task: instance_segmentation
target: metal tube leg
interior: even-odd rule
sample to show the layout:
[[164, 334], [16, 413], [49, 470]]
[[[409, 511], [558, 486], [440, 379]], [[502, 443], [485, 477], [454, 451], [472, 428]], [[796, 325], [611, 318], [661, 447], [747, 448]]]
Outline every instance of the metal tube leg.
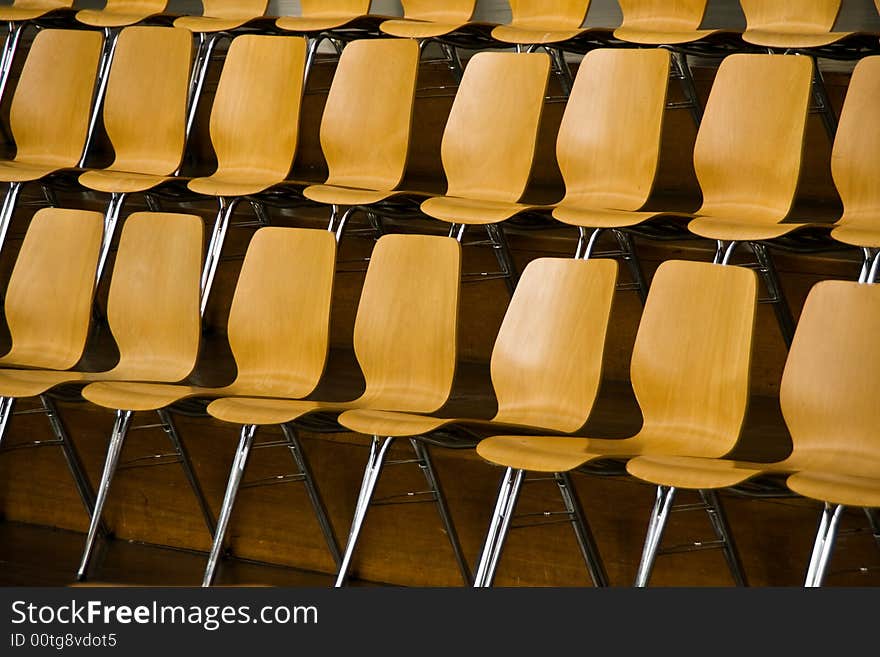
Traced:
[[341, 565], [341, 554], [336, 535], [328, 516], [323, 500], [315, 483], [311, 469], [294, 427], [288, 424], [282, 424], [281, 428], [289, 447], [288, 448], [302, 475], [309, 498], [332, 557], [337, 568]]
[[[880, 516], [879, 518], [877, 509], [867, 508], [862, 509], [866, 514], [873, 537], [878, 548], [880, 548]], [[0, 440], [2, 440], [2, 433], [0, 433]]]
[[634, 283], [637, 287], [637, 291], [643, 306], [647, 300], [648, 286], [630, 234], [620, 230], [612, 230], [623, 254], [623, 259], [629, 270]]
[[589, 259], [592, 255], [596, 242], [604, 229], [600, 228], [593, 229], [587, 236], [587, 229], [583, 227], [578, 227], [579, 236], [575, 254], [575, 259]]
[[711, 523], [716, 535], [723, 543], [722, 551], [736, 586], [744, 587], [748, 585], [744, 569], [720, 499], [716, 491], [712, 490], [700, 490], [699, 493], [704, 503], [709, 507], [707, 511]]
[[362, 526], [367, 513], [374, 490], [379, 477], [385, 456], [394, 438], [388, 437], [381, 441], [378, 436], [373, 436], [369, 458], [364, 474], [346, 546], [334, 586], [338, 588], [344, 585], [349, 573], [351, 561]]
[[[40, 400], [54, 435], [59, 442], [79, 495], [90, 519], [94, 517], [95, 501], [95, 494], [82, 462], [69, 436], [53, 401], [48, 395], [41, 395]], [[98, 532], [104, 536], [109, 533], [105, 524], [100, 520]]]
[[733, 254], [740, 243], [736, 241], [730, 241], [716, 240], [716, 252], [713, 259], [713, 264], [729, 265], [729, 264]]
[[258, 222], [262, 226], [269, 226], [271, 222], [268, 212], [264, 203], [256, 200], [249, 200], [250, 205]]
[[337, 244], [339, 243], [343, 234], [345, 226], [352, 215], [359, 209], [358, 206], [349, 207], [340, 217], [338, 206], [334, 204], [331, 209], [331, 214], [327, 230], [334, 233]]
[[381, 216], [374, 211], [370, 210], [367, 214], [368, 219], [376, 234], [377, 238], [383, 236], [385, 232], [383, 221]]
[[571, 71], [565, 59], [563, 51], [558, 48], [551, 48], [547, 50], [551, 56], [555, 70], [558, 76], [561, 90], [564, 96], [569, 96], [573, 85], [573, 81]]
[[639, 587], [646, 587], [651, 574], [666, 524], [675, 492], [675, 487], [658, 486], [655, 504], [651, 514], [647, 535], [634, 586]]
[[209, 532], [213, 538], [215, 534], [216, 526], [214, 517], [194, 470], [187, 450], [179, 435], [169, 412], [165, 409], [156, 410], [164, 430], [181, 460], [181, 465], [188, 482], [196, 498]]
[[458, 224], [452, 223], [449, 228], [448, 236], [453, 238], [460, 243], [462, 242], [465, 233], [467, 228], [467, 224]]
[[12, 397], [0, 397], [0, 449], [2, 447], [9, 421], [13, 411], [16, 399]]
[[100, 483], [83, 554], [77, 575], [77, 580], [82, 581], [86, 579], [90, 562], [98, 532], [104, 506], [106, 502], [113, 476], [117, 467], [123, 444], [133, 413], [129, 411], [118, 410], [110, 439], [106, 458]]
[[608, 577], [584, 511], [577, 496], [570, 473], [566, 472], [554, 475], [567, 512], [570, 514], [572, 526], [581, 552], [593, 583], [597, 587], [605, 587], [609, 585]]
[[234, 457], [212, 545], [202, 583], [203, 587], [211, 586], [215, 578], [221, 551], [235, 501], [253, 442], [256, 429], [256, 425], [244, 425], [241, 431], [239, 444]]
[[101, 248], [96, 272], [95, 283], [96, 290], [102, 280], [112, 241], [118, 221], [120, 212], [125, 200], [127, 194], [123, 193], [112, 193], [110, 201], [105, 212], [104, 221], [104, 227]]
[[451, 517], [447, 502], [432, 462], [429, 451], [426, 445], [417, 439], [411, 439], [410, 441], [420, 462], [420, 468], [430, 489], [433, 493], [438, 512], [449, 540], [465, 586], [472, 586], [473, 578], [468, 564], [463, 552], [458, 535]]
[[813, 70], [812, 89], [815, 107], [820, 114], [829, 139], [833, 142], [835, 137], [838, 124], [838, 119], [829, 98], [822, 73], [818, 65], [816, 58], [813, 58]]
[[485, 542], [483, 547], [475, 576], [474, 587], [490, 587], [493, 583], [503, 546], [510, 528], [510, 524], [523, 482], [525, 471], [507, 468], [503, 476], [494, 512], [491, 519]]
[[795, 329], [795, 324], [775, 267], [765, 245], [757, 243], [749, 243], [757, 258], [768, 292], [773, 304], [774, 310], [782, 335], [787, 347], [791, 346]]
[[10, 182], [2, 204], [0, 208], [0, 250], [3, 247], [9, 227], [12, 221], [19, 194], [23, 185], [23, 182]]
[[486, 224], [485, 227], [491, 241], [493, 250], [501, 270], [505, 277], [505, 283], [512, 297], [518, 281], [518, 274], [516, 266], [509, 249], [502, 227], [498, 224]]
[[824, 580], [836, 537], [837, 531], [844, 507], [840, 505], [833, 506], [829, 503], [825, 503], [808, 571], [805, 587], [820, 587]]
[[51, 183], [47, 181], [40, 182], [40, 186], [44, 197], [44, 199], [48, 206], [53, 207], [58, 207], [59, 205], [55, 191]]
[[12, 66], [22, 32], [27, 25], [27, 22], [9, 22], [7, 36], [4, 42], [2, 57], [0, 60], [0, 101], [4, 96], [6, 87], [9, 79]]
[[322, 42], [328, 38], [324, 34], [308, 39], [308, 45], [303, 77], [303, 93], [305, 93], [312, 67], [313, 67], [317, 52]]
[[875, 254], [875, 255], [866, 279], [865, 283], [873, 284], [877, 282], [878, 270], [878, 266], [880, 266], [880, 252]]
[[702, 120], [702, 109], [696, 89], [691, 69], [687, 60], [687, 55], [679, 51], [672, 51], [672, 56], [673, 64], [676, 68], [681, 85], [683, 94], [688, 105], [688, 108], [696, 127], [699, 128]]
[[104, 39], [102, 52], [99, 64], [91, 106], [91, 112], [85, 141], [81, 157], [78, 166], [85, 169], [87, 157], [91, 146], [98, 117], [101, 113], [111, 67], [118, 39], [120, 28], [109, 28], [104, 28]]
[[449, 63], [448, 67], [456, 82], [460, 84], [463, 76], [463, 67], [457, 48], [450, 44], [441, 43], [440, 46], [445, 56]]
[[234, 198], [218, 197], [219, 208], [207, 249], [202, 272], [201, 282], [200, 314], [203, 319], [219, 263], [221, 253], [233, 211], [240, 198]]
[[189, 93], [187, 101], [187, 114], [184, 144], [185, 149], [192, 131], [198, 107], [214, 48], [223, 34], [219, 33], [208, 35], [200, 33], [198, 46], [191, 76]]

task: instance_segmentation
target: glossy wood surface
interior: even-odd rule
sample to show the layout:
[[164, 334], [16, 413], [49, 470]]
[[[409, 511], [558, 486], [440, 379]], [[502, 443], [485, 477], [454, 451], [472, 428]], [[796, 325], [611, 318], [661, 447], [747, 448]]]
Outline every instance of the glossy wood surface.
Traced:
[[801, 48], [822, 46], [841, 40], [851, 33], [845, 32], [831, 32], [841, 8], [841, 0], [805, 0], [795, 3], [778, 0], [741, 0], [740, 5], [746, 18], [747, 26], [742, 35], [743, 40], [756, 45], [783, 48]]
[[4, 6], [0, 9], [0, 20], [5, 21], [26, 21], [41, 17], [57, 9], [63, 9], [72, 7], [74, 0], [14, 0], [11, 4]]
[[254, 18], [258, 18], [264, 15], [269, 5], [268, 0], [201, 0], [203, 9], [202, 15], [196, 16], [182, 16], [175, 19], [173, 25], [177, 27], [187, 29], [193, 32], [217, 32], [234, 29], [243, 25]]
[[297, 16], [282, 16], [276, 20], [276, 25], [282, 29], [302, 33], [311, 33], [343, 26], [368, 14], [370, 7], [370, 0], [300, 0], [301, 15]]
[[627, 42], [652, 45], [689, 43], [710, 35], [717, 31], [712, 29], [698, 29], [702, 23], [706, 12], [707, 0], [618, 0], [623, 14], [621, 25], [614, 30], [614, 37]]
[[402, 3], [404, 13], [403, 18], [383, 21], [380, 26], [381, 31], [392, 36], [421, 39], [443, 35], [454, 31], [467, 24], [472, 18], [476, 4], [475, 0], [457, 0], [441, 3], [434, 2], [430, 0], [408, 0]]
[[106, 0], [104, 8], [98, 9], [82, 9], [75, 14], [76, 20], [87, 25], [98, 27], [120, 27], [134, 25], [154, 15], [163, 13], [166, 9], [168, 4], [168, 0]]
[[512, 17], [510, 23], [493, 28], [491, 37], [502, 42], [516, 44], [557, 43], [573, 38], [582, 32], [581, 26], [584, 22], [590, 5], [590, 0], [552, 0], [547, 2], [532, 0], [509, 0]]

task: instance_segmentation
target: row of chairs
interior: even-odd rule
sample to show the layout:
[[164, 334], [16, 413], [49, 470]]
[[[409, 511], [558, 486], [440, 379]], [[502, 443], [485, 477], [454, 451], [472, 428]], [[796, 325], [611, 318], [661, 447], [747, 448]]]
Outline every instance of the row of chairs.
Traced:
[[[366, 385], [361, 396], [346, 402], [309, 398], [324, 374], [337, 246], [331, 233], [314, 229], [269, 227], [257, 230], [246, 253], [229, 316], [228, 335], [238, 374], [230, 385], [211, 389], [184, 383], [197, 362], [200, 332], [198, 301], [202, 222], [193, 215], [135, 212], [124, 221], [107, 304], [108, 322], [121, 356], [115, 367], [102, 373], [72, 369], [86, 345], [102, 231], [101, 215], [81, 210], [42, 209], [33, 217], [12, 273], [4, 303], [13, 346], [0, 361], [0, 407], [4, 430], [17, 399], [37, 397], [57, 432], [61, 443], [91, 519], [78, 577], [87, 578], [95, 543], [107, 530], [101, 519], [134, 413], [156, 411], [198, 500], [213, 540], [203, 585], [214, 583], [232, 513], [252, 449], [278, 447], [290, 451], [298, 470], [284, 479], [304, 483], [338, 570], [336, 586], [343, 585], [390, 446], [399, 438], [409, 438], [418, 464], [428, 483], [422, 499], [436, 504], [466, 585], [491, 586], [526, 471], [549, 473], [557, 484], [593, 583], [609, 583], [571, 476], [574, 471], [628, 474], [659, 486], [636, 584], [646, 586], [677, 489], [697, 489], [711, 520], [717, 538], [704, 546], [722, 548], [736, 583], [747, 582], [717, 492], [767, 474], [786, 475], [790, 490], [826, 504], [805, 584], [821, 585], [843, 507], [880, 508], [876, 403], [859, 375], [880, 359], [875, 335], [880, 326], [880, 286], [846, 281], [821, 281], [809, 294], [785, 368], [780, 396], [794, 448], [789, 457], [775, 464], [724, 460], [737, 444], [746, 414], [758, 285], [755, 271], [687, 260], [663, 262], [654, 276], [632, 354], [631, 376], [644, 426], [631, 438], [613, 440], [571, 436], [587, 422], [597, 397], [617, 269], [614, 259], [539, 258], [528, 265], [510, 303], [493, 348], [490, 374], [499, 410], [491, 420], [431, 416], [449, 400], [455, 369], [462, 247], [452, 237], [386, 234], [373, 247], [354, 326], [353, 347]], [[473, 448], [488, 462], [507, 468], [474, 577], [461, 548], [428, 447]], [[296, 431], [318, 417], [327, 431], [350, 430], [371, 438], [371, 448], [345, 549], [341, 553]], [[170, 415], [176, 403], [189, 398], [209, 399], [208, 415], [242, 427], [219, 517], [216, 523]], [[117, 414], [96, 496], [48, 397], [61, 384], [78, 384], [84, 398]], [[255, 441], [258, 426], [280, 425], [282, 440]]]
[[483, 226], [499, 262], [500, 272], [512, 293], [518, 276], [500, 225], [511, 218], [552, 220], [578, 228], [577, 258], [590, 258], [600, 234], [611, 231], [642, 300], [648, 292], [631, 237], [697, 236], [717, 242], [716, 262], [729, 264], [737, 246], [745, 243], [754, 254], [787, 344], [795, 327], [767, 247], [833, 249], [855, 246], [864, 254], [860, 280], [877, 279], [880, 235], [875, 217], [880, 201], [875, 180], [880, 57], [863, 58], [853, 73], [830, 163], [845, 210], [831, 227], [788, 220], [800, 174], [812, 71], [808, 59], [789, 55], [735, 54], [721, 62], [694, 148], [694, 162], [703, 202], [695, 214], [645, 209], [656, 174], [666, 102], [669, 53], [663, 49], [596, 49], [583, 59], [557, 135], [556, 154], [565, 185], [565, 197], [549, 206], [521, 202], [530, 176], [551, 64], [545, 53], [479, 53], [469, 61], [444, 130], [441, 155], [447, 186], [443, 196], [400, 187], [407, 160], [420, 53], [412, 40], [362, 38], [344, 49], [321, 119], [320, 139], [329, 174], [320, 185], [288, 178], [297, 145], [305, 42], [295, 37], [244, 35], [234, 39], [227, 55], [210, 116], [210, 132], [218, 164], [213, 175], [190, 179], [174, 174], [182, 155], [188, 37], [176, 28], [134, 27], [122, 31], [108, 85], [103, 119], [116, 156], [110, 167], [82, 172], [73, 168], [85, 132], [88, 98], [99, 44], [91, 32], [48, 29], [37, 36], [13, 99], [10, 123], [18, 150], [14, 159], [0, 162], [0, 178], [10, 182], [0, 217], [0, 243], [8, 227], [23, 183], [75, 175], [79, 186], [110, 194], [98, 275], [100, 279], [123, 203], [130, 193], [144, 192], [152, 209], [159, 209], [159, 198], [215, 197], [219, 206], [208, 246], [201, 284], [201, 309], [204, 314], [233, 212], [240, 200], [251, 200], [260, 223], [269, 223], [265, 204], [318, 204], [329, 209], [328, 229], [339, 239], [354, 212], [366, 213], [381, 233], [383, 216], [426, 216], [449, 223], [449, 234], [461, 240], [467, 228]]

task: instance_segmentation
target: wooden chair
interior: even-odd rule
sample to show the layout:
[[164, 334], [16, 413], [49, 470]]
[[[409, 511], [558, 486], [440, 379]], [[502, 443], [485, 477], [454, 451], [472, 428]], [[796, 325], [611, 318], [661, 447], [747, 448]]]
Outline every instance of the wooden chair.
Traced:
[[[391, 409], [410, 412], [433, 412], [445, 404], [450, 394], [456, 363], [456, 336], [460, 273], [460, 245], [453, 239], [438, 236], [393, 234], [380, 237], [372, 252], [356, 316], [353, 341], [355, 354], [364, 376], [365, 388], [361, 396], [349, 402], [228, 397], [212, 401], [207, 412], [218, 420], [243, 425], [239, 447], [227, 487], [221, 518], [228, 518], [236, 496], [257, 425], [288, 425], [316, 414], [333, 418], [345, 410], [356, 408]], [[425, 476], [456, 554], [461, 554], [441, 489], [437, 482], [427, 450], [421, 450], [415, 459]], [[206, 587], [213, 582], [226, 526], [221, 524], [218, 529], [203, 583]], [[385, 454], [379, 442], [373, 441], [369, 464], [381, 463]], [[327, 430], [340, 431], [340, 425], [334, 421], [327, 423]]]
[[180, 16], [174, 20], [173, 26], [189, 30], [197, 37], [198, 43], [189, 82], [188, 108], [185, 137], [189, 140], [211, 59], [216, 46], [222, 39], [231, 39], [233, 35], [251, 22], [264, 16], [268, 6], [268, 0], [202, 0], [203, 14], [196, 16]]
[[[684, 261], [665, 261], [655, 274], [638, 330], [631, 362], [631, 382], [643, 416], [643, 426], [635, 436], [623, 439], [598, 439], [585, 437], [504, 435], [486, 438], [477, 445], [477, 453], [485, 459], [506, 469], [475, 578], [475, 586], [491, 586], [526, 472], [565, 473], [597, 461], [624, 460], [643, 454], [696, 455], [719, 458], [729, 452], [737, 440], [746, 411], [749, 392], [749, 374], [757, 292], [756, 273], [743, 268]], [[718, 498], [707, 494], [703, 506], [713, 520], [718, 540], [712, 545], [722, 547], [736, 581], [745, 581]]]
[[[233, 40], [228, 50], [212, 107], [210, 121], [210, 136], [217, 159], [217, 168], [211, 175], [190, 180], [187, 184], [189, 191], [218, 198], [219, 208], [207, 249], [201, 284], [201, 313], [205, 312], [225, 239], [234, 209], [242, 197], [259, 193], [281, 182], [286, 178], [293, 163], [297, 146], [302, 89], [302, 71], [305, 55], [305, 42], [302, 38], [264, 35], [240, 35]], [[265, 223], [265, 217], [258, 215], [261, 223]]]
[[512, 17], [509, 23], [496, 26], [491, 30], [491, 37], [500, 44], [513, 45], [519, 50], [531, 52], [541, 48], [552, 58], [554, 70], [558, 76], [563, 94], [567, 96], [571, 89], [572, 79], [570, 69], [564, 57], [564, 50], [584, 50], [574, 45], [574, 40], [590, 30], [582, 26], [586, 18], [590, 5], [590, 0], [554, 0], [550, 3], [533, 0], [509, 0]]
[[629, 267], [633, 283], [628, 289], [637, 290], [643, 302], [647, 294], [647, 287], [631, 236], [619, 227], [653, 217], [654, 213], [640, 211], [647, 201], [652, 190], [659, 159], [670, 56], [665, 49], [595, 49], [584, 56], [560, 125], [556, 142], [556, 153], [566, 190], [564, 198], [554, 207], [552, 214], [555, 219], [569, 225], [577, 226], [580, 236], [575, 258], [591, 258], [600, 233], [611, 230], [621, 248], [616, 253]]
[[[379, 476], [385, 450], [396, 438], [407, 437], [417, 451], [426, 449], [422, 442], [459, 448], [475, 446], [479, 439], [470, 431], [553, 431], [571, 433], [581, 428], [587, 421], [599, 388], [605, 339], [617, 274], [617, 263], [609, 259], [581, 260], [542, 258], [529, 263], [509, 305], [495, 343], [491, 359], [491, 377], [498, 405], [497, 414], [490, 420], [423, 416], [392, 411], [354, 410], [344, 412], [339, 418], [340, 425], [372, 437], [380, 458], [371, 462], [364, 478], [366, 490], [362, 490], [337, 585], [344, 584], [362, 524], [371, 500], [372, 488]], [[607, 586], [607, 576], [568, 473], [560, 473], [555, 479], [592, 580], [596, 586]], [[461, 562], [460, 567], [466, 584], [473, 583], [467, 563]], [[457, 435], [455, 431], [463, 426], [468, 433]]]
[[537, 207], [519, 202], [529, 180], [550, 69], [550, 58], [544, 53], [519, 54], [499, 52], [482, 52], [473, 56], [469, 61], [452, 106], [444, 131], [441, 146], [442, 163], [447, 182], [446, 195], [432, 197], [421, 203], [420, 209], [424, 214], [451, 224], [450, 235], [461, 241], [467, 226], [482, 225], [486, 229], [501, 269], [498, 274], [480, 274], [480, 279], [503, 278], [512, 294], [516, 281], [516, 270], [499, 222]]
[[[116, 411], [122, 422], [118, 438], [120, 442], [134, 412], [156, 411], [166, 417], [174, 403], [189, 397], [207, 398], [240, 396], [303, 398], [313, 391], [323, 373], [328, 349], [330, 305], [336, 254], [335, 240], [326, 231], [291, 228], [266, 227], [255, 232], [247, 251], [232, 302], [227, 333], [237, 369], [236, 379], [230, 384], [219, 388], [154, 383], [100, 382], [87, 385], [81, 393], [88, 401]], [[340, 553], [334, 533], [294, 427], [283, 424], [284, 437], [282, 441], [258, 444], [257, 447], [282, 447], [292, 455], [299, 469], [296, 474], [282, 476], [284, 482], [304, 482], [335, 565], [340, 563]], [[232, 509], [232, 501], [224, 504], [218, 523], [220, 535], [224, 534]], [[249, 454], [237, 455], [236, 463], [243, 466]], [[116, 462], [108, 459], [109, 477], [116, 466]], [[278, 477], [270, 483], [279, 483]]]
[[880, 417], [873, 388], [865, 385], [860, 374], [872, 370], [880, 360], [876, 336], [880, 326], [880, 286], [841, 281], [823, 281], [815, 285], [808, 296], [784, 370], [780, 390], [782, 412], [792, 438], [793, 449], [789, 457], [776, 463], [760, 463], [711, 458], [668, 457], [650, 454], [630, 461], [626, 469], [634, 476], [658, 485], [658, 501], [653, 513], [639, 577], [646, 582], [666, 521], [668, 504], [677, 489], [697, 488], [709, 492], [738, 485], [764, 474], [782, 475], [791, 473], [786, 482], [792, 491], [825, 503], [805, 582], [805, 586], [820, 586], [826, 572], [844, 506], [864, 507], [869, 513], [879, 505], [880, 453], [876, 430]]
[[[89, 119], [89, 108], [101, 47], [100, 37], [97, 33], [75, 30], [43, 29], [36, 35], [28, 53], [11, 102], [9, 124], [16, 151], [14, 158], [0, 161], [0, 180], [8, 184], [0, 213], [0, 248], [4, 242], [23, 184], [43, 180], [52, 173], [76, 166], [83, 148]], [[44, 184], [44, 191], [51, 199], [51, 189]]]
[[[122, 229], [108, 297], [107, 314], [109, 326], [120, 355], [117, 364], [111, 369], [99, 372], [49, 369], [0, 369], [0, 395], [9, 409], [15, 399], [40, 396], [47, 399], [46, 393], [62, 383], [79, 384], [104, 380], [123, 380], [176, 382], [189, 375], [195, 364], [200, 342], [200, 325], [198, 311], [198, 281], [203, 229], [201, 219], [192, 215], [139, 212], [128, 217]], [[87, 547], [79, 577], [84, 577], [92, 546], [102, 528], [100, 517], [130, 417], [121, 412], [117, 416], [87, 538]], [[171, 440], [174, 451], [165, 462], [180, 463], [199, 503], [209, 528], [213, 531], [213, 518], [170, 416], [160, 415], [162, 428]], [[54, 418], [53, 429], [61, 423], [51, 405], [47, 411]], [[86, 271], [90, 279], [94, 274], [94, 267]], [[74, 361], [67, 359], [62, 365], [71, 366]]]
[[740, 3], [748, 25], [741, 35], [744, 42], [774, 52], [792, 53], [810, 55], [813, 65], [813, 95], [814, 111], [820, 114], [830, 139], [834, 139], [837, 126], [837, 117], [829, 99], [817, 58], [858, 59], [870, 51], [876, 52], [877, 35], [853, 32], [832, 32], [841, 7], [841, 0], [807, 0], [797, 3], [792, 3], [781, 0], [741, 0]]
[[368, 20], [371, 0], [300, 0], [301, 15], [297, 16], [283, 16], [277, 19], [275, 24], [279, 29], [304, 36], [309, 41], [303, 77], [303, 83], [305, 87], [319, 47], [325, 40], [331, 43], [339, 56], [347, 41], [364, 35], [364, 30], [357, 28], [366, 21], [367, 30], [372, 23]]
[[111, 194], [105, 215], [105, 233], [96, 281], [100, 282], [122, 205], [129, 194], [151, 190], [170, 178], [182, 159], [186, 106], [186, 94], [192, 42], [189, 31], [176, 28], [148, 26], [135, 26], [124, 28], [119, 36], [107, 84], [103, 113], [104, 125], [115, 155], [113, 162], [106, 168], [86, 171], [78, 177], [79, 184], [89, 189]]
[[25, 29], [39, 19], [53, 16], [61, 10], [72, 8], [73, 0], [13, 0], [11, 4], [0, 7], [0, 22], [4, 22], [8, 28], [0, 57], [0, 101], [2, 101], [17, 50], [21, 35]]
[[[36, 368], [64, 370], [74, 367], [83, 353], [88, 335], [94, 289], [94, 273], [97, 266], [102, 236], [102, 216], [97, 212], [45, 208], [37, 211], [29, 224], [9, 281], [4, 301], [4, 310], [12, 345], [0, 359], [1, 368]], [[55, 438], [8, 446], [3, 444], [9, 422], [14, 413], [15, 396], [0, 396], [0, 445], [8, 449], [53, 445], [61, 448], [80, 497], [89, 515], [93, 513], [95, 496], [84, 467], [50, 397], [42, 393], [38, 410], [47, 416]]]
[[849, 83], [831, 156], [831, 172], [843, 205], [843, 212], [829, 234], [837, 242], [861, 248], [864, 257], [859, 282], [876, 282], [880, 265], [880, 223], [877, 219], [880, 211], [880, 197], [875, 182], [880, 174], [880, 167], [874, 155], [874, 149], [880, 146], [880, 117], [877, 109], [880, 105], [880, 55], [863, 59], [856, 64]]
[[81, 9], [74, 14], [76, 22], [99, 29], [103, 32], [103, 48], [97, 76], [97, 83], [92, 103], [92, 110], [85, 145], [80, 162], [80, 167], [85, 167], [97, 122], [105, 97], [108, 79], [120, 33], [123, 27], [135, 25], [153, 17], [161, 15], [167, 8], [168, 0], [106, 0], [103, 9]]

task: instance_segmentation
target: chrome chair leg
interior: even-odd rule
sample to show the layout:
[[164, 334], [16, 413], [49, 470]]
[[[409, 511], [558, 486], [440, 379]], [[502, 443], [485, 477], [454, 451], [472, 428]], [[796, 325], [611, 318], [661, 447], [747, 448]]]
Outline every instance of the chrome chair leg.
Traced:
[[480, 587], [484, 588], [492, 586], [497, 568], [520, 492], [525, 474], [524, 470], [507, 467], [503, 475], [493, 514], [491, 518], [486, 538], [481, 553], [474, 580], [474, 587]]
[[300, 442], [295, 428], [288, 424], [282, 424], [281, 429], [288, 445], [288, 449], [300, 472], [303, 476], [303, 480], [312, 506], [331, 555], [337, 567], [341, 565], [341, 553], [336, 535], [328, 516], [322, 497], [315, 483], [312, 471]]
[[695, 126], [699, 129], [702, 119], [702, 107], [696, 89], [691, 69], [688, 62], [686, 53], [676, 50], [672, 50], [672, 66], [674, 67], [676, 75], [680, 82], [686, 105], [692, 117]]
[[339, 210], [339, 206], [335, 204], [331, 206], [331, 213], [327, 229], [330, 232], [334, 233], [337, 244], [340, 242], [346, 225], [351, 216], [359, 209], [358, 206], [350, 206], [345, 212], [340, 215]]
[[355, 507], [355, 511], [346, 546], [334, 586], [338, 588], [344, 585], [349, 574], [351, 561], [380, 473], [388, 449], [395, 439], [390, 436], [381, 441], [378, 436], [374, 436], [372, 440], [370, 454]]
[[223, 547], [225, 536], [238, 491], [252, 446], [257, 425], [244, 425], [241, 431], [239, 444], [235, 454], [217, 524], [212, 545], [202, 583], [203, 588], [211, 586], [216, 576], [217, 568]]
[[863, 510], [867, 517], [869, 523], [869, 527], [877, 547], [880, 548], [880, 516], [877, 509], [869, 508], [864, 508]]
[[22, 22], [9, 21], [7, 34], [0, 59], [0, 101], [2, 101], [10, 75], [12, 66], [22, 32], [28, 23]]
[[817, 59], [812, 57], [813, 68], [812, 91], [815, 111], [819, 113], [826, 131], [830, 140], [833, 142], [835, 137], [838, 124], [838, 119], [829, 98], [823, 75], [818, 65]]
[[779, 277], [767, 248], [764, 244], [751, 242], [750, 246], [756, 257], [770, 297], [769, 301], [773, 306], [782, 335], [787, 347], [790, 347], [794, 336], [795, 324], [791, 311], [786, 299]]
[[858, 280], [859, 283], [868, 283], [870, 274], [872, 270], [873, 264], [877, 261], [880, 250], [872, 248], [862, 247], [863, 259]]
[[18, 197], [23, 186], [23, 182], [10, 182], [0, 208], [0, 250], [3, 246], [10, 226], [12, 221], [17, 202]]
[[78, 166], [82, 168], [86, 168], [86, 162], [94, 135], [98, 117], [101, 113], [112, 63], [121, 28], [115, 27], [104, 27], [104, 39], [91, 106], [91, 112], [84, 146]]
[[249, 202], [253, 212], [257, 220], [261, 226], [269, 226], [271, 223], [269, 215], [267, 210], [265, 204], [259, 201], [251, 199]]
[[2, 448], [8, 425], [14, 409], [16, 399], [12, 397], [0, 397], [0, 448]]
[[643, 306], [647, 300], [648, 286], [641, 265], [636, 252], [634, 243], [630, 234], [621, 230], [612, 230], [613, 233], [623, 254], [622, 259], [628, 268], [637, 292]]
[[240, 199], [236, 197], [231, 198], [223, 197], [218, 197], [219, 206], [211, 236], [210, 236], [202, 271], [200, 289], [200, 315], [204, 318], [207, 305], [215, 278], [227, 232], [233, 212]]
[[209, 35], [198, 33], [199, 42], [190, 78], [190, 83], [187, 101], [187, 112], [184, 145], [188, 143], [192, 130], [202, 92], [209, 68], [212, 55], [215, 48], [220, 39], [227, 36], [223, 33], [216, 33]]
[[599, 587], [607, 587], [609, 583], [607, 574], [587, 519], [576, 493], [570, 472], [554, 474], [555, 479], [567, 512], [571, 519], [571, 523], [582, 555], [594, 586]]
[[417, 439], [411, 439], [411, 443], [419, 460], [419, 466], [433, 495], [438, 511], [452, 549], [465, 586], [473, 586], [473, 577], [461, 546], [457, 532], [453, 523], [446, 499], [435, 471], [427, 446], [421, 441]]
[[166, 434], [180, 459], [181, 466], [198, 503], [206, 525], [210, 534], [214, 537], [216, 529], [216, 523], [214, 517], [195, 472], [188, 452], [177, 431], [170, 414], [165, 408], [157, 411], [163, 430]]
[[454, 45], [441, 43], [440, 46], [443, 53], [448, 62], [448, 67], [456, 82], [460, 84], [463, 76], [463, 66], [457, 49]]
[[385, 234], [385, 230], [383, 221], [381, 216], [370, 209], [367, 213], [368, 220], [375, 232], [377, 239]]
[[89, 567], [99, 530], [104, 506], [106, 502], [112, 480], [118, 464], [124, 441], [133, 413], [129, 411], [118, 410], [110, 439], [103, 471], [92, 516], [80, 565], [76, 577], [79, 582], [87, 578]]
[[505, 283], [510, 294], [513, 295], [519, 278], [518, 272], [507, 242], [502, 226], [499, 224], [486, 224], [485, 228], [492, 243], [492, 247], [499, 265], [501, 271], [504, 276]]
[[844, 506], [825, 503], [815, 541], [804, 586], [809, 587], [821, 587], [824, 580], [836, 537], [838, 527]]
[[715, 490], [700, 490], [699, 493], [703, 502], [706, 506], [708, 515], [714, 531], [722, 545], [723, 553], [736, 586], [744, 587], [748, 585], [746, 575], [724, 511], [719, 496]]
[[101, 282], [118, 221], [121, 209], [127, 196], [127, 193], [112, 193], [111, 198], [104, 215], [104, 226], [103, 233], [95, 279], [95, 287], [97, 288]]
[[573, 78], [567, 62], [566, 63], [564, 52], [559, 48], [548, 48], [547, 51], [550, 55], [553, 63], [553, 67], [558, 77], [562, 96], [569, 97], [573, 86]]
[[675, 491], [675, 487], [658, 486], [655, 504], [651, 513], [646, 539], [634, 586], [639, 587], [646, 587], [650, 578], [668, 518]]
[[49, 207], [59, 207], [59, 203], [54, 189], [51, 183], [44, 181], [40, 183], [40, 187], [43, 194], [44, 200]]
[[596, 228], [589, 231], [584, 227], [578, 227], [578, 241], [574, 257], [576, 259], [591, 259], [597, 240], [604, 231], [604, 228]]

